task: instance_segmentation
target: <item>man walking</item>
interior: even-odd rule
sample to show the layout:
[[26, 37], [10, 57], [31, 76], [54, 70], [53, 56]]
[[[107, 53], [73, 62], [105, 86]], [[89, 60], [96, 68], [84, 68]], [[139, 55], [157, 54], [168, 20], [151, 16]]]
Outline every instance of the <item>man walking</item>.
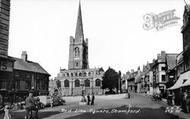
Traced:
[[91, 105], [90, 104], [91, 99], [90, 101], [90, 95], [88, 93], [87, 98], [87, 105]]
[[1, 94], [0, 95], [0, 118], [3, 118], [3, 112], [4, 114], [3, 105], [3, 98]]
[[[29, 112], [30, 113], [32, 113], [32, 111], [35, 111], [35, 117], [37, 118], [38, 109], [37, 109], [35, 104], [35, 100], [33, 96], [33, 92], [30, 92], [28, 97], [26, 98], [25, 103], [26, 114], [25, 119], [29, 119]], [[30, 114], [31, 117], [33, 115], [31, 114]]]
[[95, 97], [93, 92], [92, 95], [91, 105], [95, 105], [94, 104]]

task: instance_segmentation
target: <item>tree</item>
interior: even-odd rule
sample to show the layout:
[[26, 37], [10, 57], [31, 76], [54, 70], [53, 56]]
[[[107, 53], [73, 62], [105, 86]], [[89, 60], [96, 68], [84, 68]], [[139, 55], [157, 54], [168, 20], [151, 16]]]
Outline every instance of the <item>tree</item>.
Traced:
[[102, 89], [109, 89], [109, 91], [110, 93], [114, 91], [113, 90], [114, 88], [118, 88], [118, 80], [119, 74], [113, 69], [109, 67], [108, 69], [104, 74], [102, 84]]

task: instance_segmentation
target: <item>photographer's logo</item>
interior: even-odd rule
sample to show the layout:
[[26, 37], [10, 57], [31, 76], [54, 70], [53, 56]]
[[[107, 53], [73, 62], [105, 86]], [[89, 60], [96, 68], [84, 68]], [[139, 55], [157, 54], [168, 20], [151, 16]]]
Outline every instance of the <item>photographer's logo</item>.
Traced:
[[154, 28], [156, 28], [157, 32], [158, 31], [166, 27], [166, 26], [170, 26], [178, 23], [178, 21], [180, 18], [176, 16], [175, 17], [174, 11], [175, 13], [175, 9], [173, 10], [169, 10], [161, 13], [157, 15], [152, 13], [144, 15], [143, 20], [144, 18], [145, 23], [144, 21], [143, 28], [146, 30], [150, 30]]

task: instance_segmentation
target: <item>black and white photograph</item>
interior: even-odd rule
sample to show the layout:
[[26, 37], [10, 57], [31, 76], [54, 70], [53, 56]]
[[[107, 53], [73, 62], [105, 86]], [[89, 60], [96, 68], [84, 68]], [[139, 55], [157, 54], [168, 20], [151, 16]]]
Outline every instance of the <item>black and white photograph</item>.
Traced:
[[190, 0], [0, 0], [0, 119], [190, 119]]

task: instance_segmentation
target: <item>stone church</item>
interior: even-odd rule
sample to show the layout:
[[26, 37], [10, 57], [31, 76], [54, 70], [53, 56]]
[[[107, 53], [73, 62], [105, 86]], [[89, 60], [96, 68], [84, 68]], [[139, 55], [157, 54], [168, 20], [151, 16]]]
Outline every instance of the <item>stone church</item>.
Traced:
[[61, 81], [61, 87], [60, 89], [63, 96], [74, 95], [80, 95], [90, 93], [98, 94], [102, 94], [103, 92], [101, 88], [102, 82], [102, 77], [104, 73], [104, 70], [101, 68], [97, 68], [91, 69], [89, 68], [88, 55], [88, 38], [84, 39], [83, 29], [82, 18], [81, 8], [81, 4], [79, 2], [78, 14], [77, 23], [76, 25], [75, 38], [71, 36], [70, 38], [69, 55], [68, 70], [64, 69], [60, 69], [60, 71], [55, 79]]

